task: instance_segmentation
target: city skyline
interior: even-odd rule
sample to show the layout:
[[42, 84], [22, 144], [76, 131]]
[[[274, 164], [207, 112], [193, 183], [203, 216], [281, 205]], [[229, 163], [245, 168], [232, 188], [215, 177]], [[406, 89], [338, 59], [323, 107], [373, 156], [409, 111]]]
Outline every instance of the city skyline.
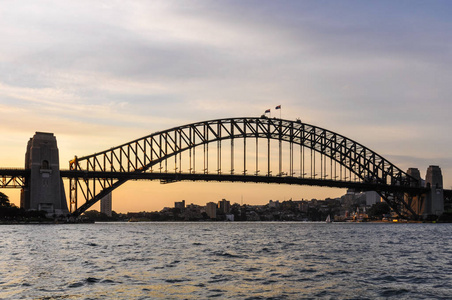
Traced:
[[[160, 1], [117, 4], [61, 1], [32, 1], [23, 3], [6, 2], [0, 9], [0, 37], [8, 42], [0, 50], [0, 102], [2, 139], [0, 149], [0, 167], [23, 167], [27, 141], [37, 131], [54, 133], [58, 141], [61, 168], [67, 168], [70, 159], [102, 151], [157, 131], [194, 122], [226, 117], [258, 117], [270, 108], [273, 116], [292, 120], [296, 119], [340, 133], [372, 149], [404, 170], [413, 167], [419, 168], [423, 178], [428, 165], [439, 165], [443, 172], [445, 189], [452, 187], [451, 129], [450, 72], [452, 24], [449, 19], [452, 7], [447, 1], [374, 2], [368, 1], [284, 1], [276, 3], [271, 1], [170, 2]], [[113, 210], [120, 212], [161, 209], [183, 199], [190, 203], [216, 202], [223, 198], [239, 203], [242, 198], [251, 204], [272, 200], [337, 197], [344, 193], [343, 189], [240, 183], [215, 183], [185, 182], [162, 185], [157, 182], [129, 182], [113, 192]], [[2, 189], [18, 206], [19, 190]]]

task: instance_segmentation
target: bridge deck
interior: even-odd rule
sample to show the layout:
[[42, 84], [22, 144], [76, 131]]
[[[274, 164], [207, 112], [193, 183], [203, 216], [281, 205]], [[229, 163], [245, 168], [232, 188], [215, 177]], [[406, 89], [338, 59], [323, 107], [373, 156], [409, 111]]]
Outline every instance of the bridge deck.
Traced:
[[30, 170], [29, 169], [15, 168], [1, 168], [0, 171], [0, 176], [27, 176], [30, 174]]
[[[245, 175], [217, 174], [193, 174], [185, 173], [131, 172], [106, 172], [67, 170], [60, 170], [61, 177], [72, 178], [90, 178], [105, 179], [148, 180], [159, 180], [163, 183], [170, 183], [180, 181], [205, 181], [228, 182], [274, 183], [281, 184], [302, 185], [344, 188], [350, 188], [362, 191], [384, 191], [393, 192], [422, 193], [427, 192], [429, 189], [425, 187], [413, 187], [390, 185], [367, 183], [348, 181], [343, 181], [296, 177], [284, 176], [267, 176]], [[0, 187], [14, 187], [19, 188], [23, 186], [24, 178], [30, 175], [30, 170], [15, 168], [4, 168], [0, 170], [0, 177], [3, 183]], [[451, 191], [443, 190], [447, 193], [451, 193]]]
[[60, 173], [62, 177], [75, 178], [98, 178], [126, 180], [160, 180], [164, 183], [168, 183], [180, 181], [206, 181], [231, 182], [275, 183], [280, 184], [303, 185], [318, 186], [344, 188], [350, 188], [362, 191], [385, 191], [392, 192], [421, 193], [428, 191], [430, 189], [423, 187], [415, 187], [388, 185], [348, 181], [343, 181], [319, 179], [284, 176], [267, 176], [245, 175], [217, 174], [193, 174], [185, 173], [131, 172], [102, 172], [88, 171], [62, 170]]

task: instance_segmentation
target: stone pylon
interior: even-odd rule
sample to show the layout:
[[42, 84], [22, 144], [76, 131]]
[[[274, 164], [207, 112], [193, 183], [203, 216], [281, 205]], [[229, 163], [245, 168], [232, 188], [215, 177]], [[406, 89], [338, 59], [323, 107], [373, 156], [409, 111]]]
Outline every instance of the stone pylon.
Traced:
[[439, 166], [432, 166], [432, 165], [428, 167], [425, 180], [427, 186], [430, 186], [431, 190], [427, 193], [425, 205], [424, 216], [433, 215], [437, 215], [437, 216], [441, 215], [444, 211], [444, 202], [443, 183], [443, 179], [441, 170]]
[[[405, 194], [404, 199], [405, 201], [411, 208], [416, 214], [417, 216], [421, 216], [424, 214], [425, 208], [425, 195], [417, 194], [419, 195], [413, 195]], [[418, 168], [410, 168], [407, 170], [407, 174], [418, 180], [419, 183], [422, 187], [423, 183], [423, 180], [421, 179], [420, 172]], [[412, 183], [411, 186], [416, 187], [415, 183]]]
[[21, 207], [27, 210], [42, 210], [46, 211], [48, 216], [60, 216], [69, 214], [65, 195], [63, 182], [60, 175], [59, 162], [59, 155], [56, 138], [52, 133], [35, 132], [37, 133], [29, 140], [25, 157], [25, 168], [31, 171], [26, 187], [22, 190], [21, 197]]

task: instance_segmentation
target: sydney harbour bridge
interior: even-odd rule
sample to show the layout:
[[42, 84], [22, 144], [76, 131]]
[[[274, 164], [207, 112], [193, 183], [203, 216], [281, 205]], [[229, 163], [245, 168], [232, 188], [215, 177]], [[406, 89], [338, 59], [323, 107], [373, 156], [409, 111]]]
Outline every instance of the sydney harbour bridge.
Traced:
[[[444, 208], [444, 196], [451, 193], [443, 190], [441, 170], [438, 166], [431, 166], [427, 171], [425, 181], [421, 179], [419, 169], [411, 168], [405, 172], [374, 151], [355, 141], [332, 131], [301, 122], [261, 116], [257, 117], [227, 118], [198, 122], [160, 131], [104, 151], [70, 160], [68, 169], [60, 169], [56, 139], [51, 133], [37, 133], [28, 143], [24, 169], [0, 169], [1, 188], [22, 188], [21, 205], [26, 209], [38, 209], [65, 212], [78, 216], [115, 189], [130, 180], [158, 180], [162, 183], [171, 183], [181, 181], [205, 181], [267, 183], [349, 188], [359, 191], [376, 191], [400, 217], [414, 219], [429, 214], [441, 213]], [[62, 178], [69, 178], [69, 212], [67, 207]]]

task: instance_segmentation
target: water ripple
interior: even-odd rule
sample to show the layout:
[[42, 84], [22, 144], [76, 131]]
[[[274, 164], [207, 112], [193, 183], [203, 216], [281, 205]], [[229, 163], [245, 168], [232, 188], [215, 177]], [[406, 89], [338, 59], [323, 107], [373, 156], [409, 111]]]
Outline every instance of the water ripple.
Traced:
[[452, 224], [331, 224], [285, 223], [127, 223], [50, 226], [0, 226], [0, 251], [0, 299], [203, 299], [208, 298], [235, 299], [448, 299], [452, 288], [451, 251]]

